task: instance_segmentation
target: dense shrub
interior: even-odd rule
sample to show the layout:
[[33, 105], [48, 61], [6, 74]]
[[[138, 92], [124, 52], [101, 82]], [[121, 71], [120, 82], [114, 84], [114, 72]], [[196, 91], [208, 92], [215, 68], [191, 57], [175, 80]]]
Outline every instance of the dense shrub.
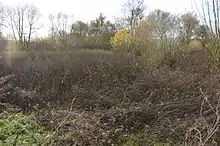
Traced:
[[[132, 55], [93, 50], [81, 50], [79, 51], [52, 53], [36, 53], [26, 55], [18, 61], [12, 61], [11, 66], [1, 67], [4, 71], [0, 80], [0, 102], [7, 103], [18, 106], [25, 112], [34, 112], [39, 123], [51, 130], [55, 130], [62, 123], [54, 136], [56, 145], [67, 145], [71, 144], [86, 145], [106, 145], [110, 144], [121, 145], [126, 145], [132, 142], [133, 145], [141, 145], [142, 143], [157, 144], [173, 143], [178, 144], [183, 142], [186, 130], [192, 123], [192, 118], [197, 119], [202, 97], [201, 99], [200, 87], [214, 102], [218, 99], [215, 98], [216, 90], [219, 86], [219, 75], [212, 72], [211, 67], [212, 60], [209, 59], [208, 53], [203, 50], [181, 53], [185, 55], [178, 55], [179, 61], [174, 62], [172, 66], [161, 66], [157, 68], [148, 68], [143, 61], [144, 58], [131, 56]], [[10, 76], [4, 76], [10, 74]]]

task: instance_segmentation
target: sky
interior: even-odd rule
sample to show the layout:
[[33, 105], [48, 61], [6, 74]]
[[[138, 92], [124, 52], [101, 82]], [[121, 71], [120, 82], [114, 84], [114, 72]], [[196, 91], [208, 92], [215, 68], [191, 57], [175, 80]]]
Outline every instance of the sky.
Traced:
[[[41, 20], [43, 24], [43, 29], [38, 33], [42, 34], [46, 34], [49, 24], [48, 15], [51, 14], [55, 14], [59, 12], [63, 12], [70, 15], [73, 15], [73, 20], [79, 20], [87, 22], [87, 21], [95, 19], [99, 14], [101, 11], [110, 21], [115, 16], [116, 16], [120, 15], [122, 6], [122, 4], [124, 4], [126, 0], [1, 0], [1, 3], [8, 5], [26, 4], [27, 3], [36, 5], [39, 9], [41, 13]], [[147, 12], [151, 11], [155, 9], [159, 9], [171, 12], [172, 13], [181, 13], [192, 10], [192, 0], [145, 0], [145, 4], [147, 5]]]

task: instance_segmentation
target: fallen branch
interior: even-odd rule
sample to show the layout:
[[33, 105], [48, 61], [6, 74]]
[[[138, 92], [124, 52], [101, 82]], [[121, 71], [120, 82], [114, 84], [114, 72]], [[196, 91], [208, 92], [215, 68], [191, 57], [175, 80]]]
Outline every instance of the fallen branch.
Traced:
[[[192, 145], [192, 143], [193, 143], [199, 146], [203, 146], [207, 145], [209, 141], [213, 138], [214, 134], [218, 131], [220, 124], [220, 115], [219, 111], [220, 105], [220, 98], [218, 98], [218, 101], [217, 105], [215, 106], [211, 104], [209, 100], [207, 95], [205, 95], [203, 91], [200, 88], [201, 95], [202, 93], [203, 99], [201, 104], [200, 113], [200, 117], [188, 131], [186, 135], [186, 141], [185, 146]], [[210, 120], [208, 120], [207, 116], [204, 116], [204, 108], [206, 103], [210, 112], [211, 110], [214, 115], [214, 119], [213, 121], [212, 119], [210, 124]], [[218, 97], [219, 93], [218, 91], [217, 96]]]

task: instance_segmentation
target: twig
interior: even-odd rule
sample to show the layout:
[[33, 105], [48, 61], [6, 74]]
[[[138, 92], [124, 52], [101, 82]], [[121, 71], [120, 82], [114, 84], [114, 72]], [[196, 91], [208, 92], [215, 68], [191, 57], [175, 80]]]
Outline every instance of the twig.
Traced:
[[61, 127], [62, 127], [63, 124], [67, 121], [71, 114], [72, 113], [73, 103], [75, 100], [75, 98], [73, 98], [71, 102], [71, 104], [70, 108], [69, 113], [62, 121], [57, 127], [53, 134], [54, 136], [55, 134], [59, 129]]
[[[219, 111], [220, 105], [220, 98], [218, 99], [218, 103], [216, 107], [213, 106], [208, 99], [208, 97], [204, 94], [202, 90], [200, 88], [200, 91], [204, 98], [201, 104], [200, 114], [200, 118], [201, 118], [203, 123], [199, 123], [200, 124], [204, 124], [202, 125], [206, 127], [198, 127], [198, 123], [195, 123], [195, 125], [191, 128], [190, 129], [186, 135], [186, 140], [188, 139], [191, 134], [191, 136], [191, 137], [195, 137], [199, 141], [198, 145], [201, 146], [203, 146], [207, 144], [207, 143], [213, 136], [218, 130], [220, 122], [220, 115]], [[209, 108], [215, 114], [216, 118], [210, 125], [203, 115], [203, 108], [205, 104], [206, 103], [207, 103]], [[204, 134], [203, 135], [202, 130], [206, 130], [206, 134]], [[196, 133], [197, 134], [192, 135], [192, 131], [195, 131]], [[217, 96], [219, 95], [219, 92], [218, 91]]]

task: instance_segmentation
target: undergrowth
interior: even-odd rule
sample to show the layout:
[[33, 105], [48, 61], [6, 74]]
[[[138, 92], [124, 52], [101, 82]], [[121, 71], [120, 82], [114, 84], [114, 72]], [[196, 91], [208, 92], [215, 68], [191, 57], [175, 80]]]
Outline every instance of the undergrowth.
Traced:
[[44, 128], [38, 124], [35, 122], [37, 122], [35, 118], [31, 116], [26, 116], [22, 114], [15, 114], [4, 113], [0, 114], [0, 145], [4, 145], [8, 146], [12, 145], [16, 146], [17, 145], [30, 145], [34, 146], [47, 145], [52, 144], [51, 133]]
[[[42, 145], [75, 145], [79, 146], [90, 145], [94, 146], [96, 145], [141, 146], [180, 145], [184, 143], [186, 133], [188, 128], [192, 126], [195, 120], [199, 118], [199, 112], [202, 100], [200, 89], [210, 98], [211, 103], [215, 105], [217, 98], [217, 91], [220, 86], [220, 77], [212, 65], [212, 61], [204, 50], [198, 50], [200, 51], [184, 52], [169, 60], [164, 62], [160, 62], [157, 66], [148, 68], [144, 58], [134, 56], [127, 54], [119, 54], [98, 52], [94, 53], [88, 52], [72, 52], [45, 54], [33, 54], [15, 61], [12, 61], [10, 67], [4, 64], [0, 66], [2, 71], [0, 82], [0, 100], [1, 112], [9, 110], [8, 104], [19, 107], [20, 111], [11, 113], [24, 113], [11, 115], [3, 113], [0, 118], [1, 120], [1, 141], [10, 144], [16, 143], [21, 145], [25, 144]], [[31, 114], [35, 116], [27, 116]]]

